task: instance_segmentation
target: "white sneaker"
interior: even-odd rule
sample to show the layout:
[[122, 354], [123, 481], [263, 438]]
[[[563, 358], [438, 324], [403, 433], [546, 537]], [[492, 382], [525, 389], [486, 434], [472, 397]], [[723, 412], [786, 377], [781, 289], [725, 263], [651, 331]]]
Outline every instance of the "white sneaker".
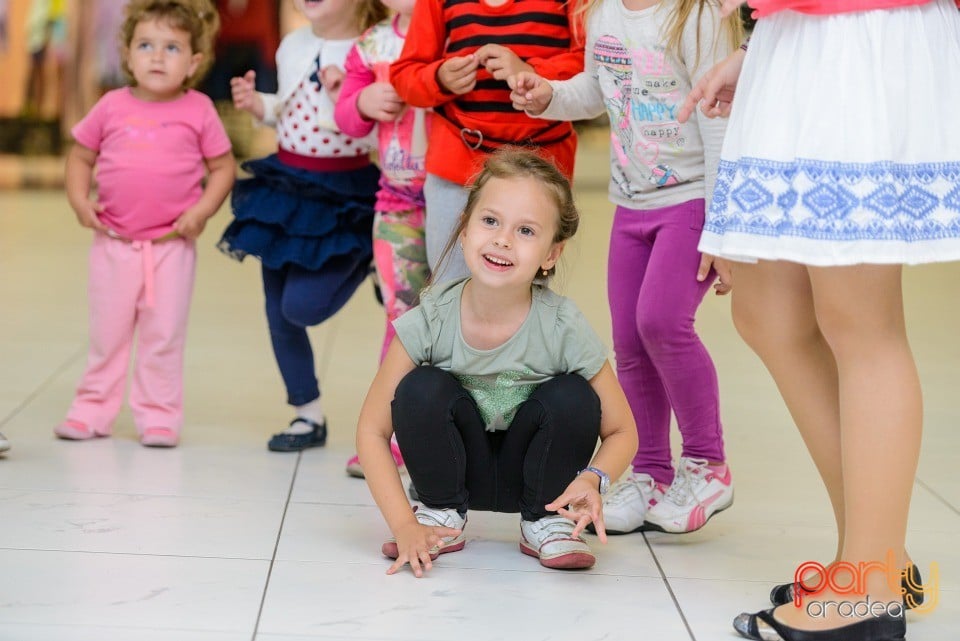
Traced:
[[644, 529], [645, 517], [650, 507], [661, 500], [667, 487], [665, 484], [657, 483], [648, 473], [631, 473], [613, 486], [611, 490], [603, 499], [603, 516], [607, 534], [626, 534]]
[[10, 449], [10, 443], [2, 433], [0, 433], [0, 452], [4, 452]]
[[[442, 526], [461, 530], [460, 536], [442, 537], [440, 545], [436, 546], [429, 551], [431, 559], [434, 560], [441, 554], [459, 551], [465, 547], [465, 535], [463, 531], [466, 521], [466, 516], [461, 516], [454, 508], [440, 509], [431, 508], [424, 506], [418, 506], [415, 510], [415, 517], [419, 523], [429, 526]], [[399, 552], [395, 538], [389, 538], [382, 546], [381, 550], [384, 555], [392, 559], [398, 558]]]
[[593, 567], [596, 559], [582, 537], [571, 537], [575, 526], [573, 522], [559, 515], [550, 515], [535, 521], [521, 520], [520, 550], [525, 554], [539, 558], [541, 565], [555, 569], [581, 569]]
[[700, 528], [715, 514], [731, 506], [734, 495], [731, 475], [729, 466], [724, 466], [723, 476], [719, 475], [716, 469], [708, 466], [706, 460], [681, 457], [679, 461], [679, 468], [673, 482], [659, 502], [648, 510], [646, 518], [648, 528], [671, 533], [683, 533], [695, 531]]

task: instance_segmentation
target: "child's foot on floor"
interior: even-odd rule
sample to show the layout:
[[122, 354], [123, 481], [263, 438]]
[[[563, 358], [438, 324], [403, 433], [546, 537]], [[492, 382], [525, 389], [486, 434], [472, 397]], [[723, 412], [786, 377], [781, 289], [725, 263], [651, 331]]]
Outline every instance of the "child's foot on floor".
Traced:
[[700, 528], [715, 514], [726, 509], [732, 505], [734, 496], [731, 473], [727, 464], [709, 465], [707, 460], [680, 457], [679, 468], [673, 482], [660, 501], [649, 509], [646, 516], [647, 528], [670, 533], [683, 533], [695, 531]]
[[176, 447], [179, 442], [179, 435], [172, 429], [159, 427], [161, 428], [148, 428], [144, 430], [140, 440], [142, 445], [149, 447], [169, 448]]
[[304, 417], [298, 417], [292, 420], [287, 430], [272, 436], [268, 443], [269, 451], [288, 452], [301, 451], [310, 447], [324, 446], [327, 436], [327, 427], [326, 420], [320, 423]]
[[[359, 456], [355, 454], [352, 458], [349, 459], [346, 465], [346, 471], [349, 476], [357, 478], [366, 478], [359, 460]], [[391, 439], [390, 446], [391, 452], [398, 470], [403, 470], [404, 466], [404, 462], [398, 445]]]
[[[615, 484], [611, 491], [603, 498], [603, 511], [606, 534], [625, 534], [644, 529], [646, 515], [649, 509], [661, 500], [668, 485], [656, 482], [649, 474], [633, 472]], [[591, 523], [587, 528], [592, 532], [596, 531]]]
[[55, 427], [54, 432], [57, 437], [66, 440], [86, 440], [91, 439], [97, 436], [96, 432], [85, 423], [71, 419], [65, 419], [62, 423]]
[[557, 515], [550, 515], [535, 521], [521, 520], [521, 531], [520, 550], [525, 554], [538, 558], [542, 566], [554, 569], [584, 569], [592, 567], [595, 563], [595, 558], [583, 538], [572, 536], [575, 524], [564, 517]]
[[[441, 526], [461, 530], [460, 536], [442, 537], [440, 545], [430, 549], [429, 553], [431, 560], [435, 560], [439, 555], [459, 551], [465, 547], [465, 536], [463, 529], [466, 523], [466, 515], [462, 516], [453, 508], [438, 509], [420, 506], [415, 509], [415, 517], [419, 523], [432, 527]], [[381, 552], [388, 558], [396, 559], [400, 556], [395, 538], [391, 538], [382, 544]]]

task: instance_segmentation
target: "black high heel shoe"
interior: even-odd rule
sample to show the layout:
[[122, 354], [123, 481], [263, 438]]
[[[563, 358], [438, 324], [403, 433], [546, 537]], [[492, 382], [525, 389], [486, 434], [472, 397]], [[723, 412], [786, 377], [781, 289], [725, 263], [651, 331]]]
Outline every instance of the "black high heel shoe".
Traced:
[[[924, 601], [924, 597], [922, 578], [917, 565], [912, 563], [902, 572], [901, 585], [905, 609], [910, 610], [921, 605]], [[775, 606], [783, 605], [794, 601], [794, 589], [799, 586], [794, 583], [777, 584], [770, 592], [770, 602]]]
[[751, 614], [743, 613], [734, 620], [733, 627], [743, 637], [760, 641], [905, 641], [906, 625], [904, 616], [894, 617], [886, 614], [865, 619], [849, 625], [827, 630], [801, 630], [790, 627], [776, 620], [773, 615], [774, 609]]

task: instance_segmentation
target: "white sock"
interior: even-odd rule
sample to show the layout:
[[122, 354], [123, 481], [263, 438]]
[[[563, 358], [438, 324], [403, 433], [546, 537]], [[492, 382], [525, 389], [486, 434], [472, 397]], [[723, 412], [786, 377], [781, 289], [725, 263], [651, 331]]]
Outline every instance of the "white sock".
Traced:
[[[324, 424], [324, 416], [319, 396], [318, 398], [306, 404], [299, 406], [295, 406], [296, 416], [304, 418], [320, 424]], [[287, 434], [304, 434], [312, 431], [312, 427], [307, 423], [303, 421], [295, 421], [283, 432]]]

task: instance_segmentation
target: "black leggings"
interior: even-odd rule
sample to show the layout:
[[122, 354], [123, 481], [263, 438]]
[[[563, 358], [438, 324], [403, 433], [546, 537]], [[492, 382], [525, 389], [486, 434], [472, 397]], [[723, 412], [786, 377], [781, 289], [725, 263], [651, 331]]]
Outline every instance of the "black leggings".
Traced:
[[521, 513], [524, 520], [536, 520], [550, 514], [544, 506], [558, 497], [581, 469], [588, 465], [597, 443], [601, 416], [599, 399], [584, 377], [572, 374], [560, 375], [542, 384], [520, 405], [508, 431], [488, 432], [473, 397], [450, 373], [434, 367], [422, 366], [410, 372], [398, 385], [392, 407], [393, 424], [399, 446], [413, 483], [423, 504], [434, 508], [455, 508], [462, 514], [471, 509], [486, 511]]

